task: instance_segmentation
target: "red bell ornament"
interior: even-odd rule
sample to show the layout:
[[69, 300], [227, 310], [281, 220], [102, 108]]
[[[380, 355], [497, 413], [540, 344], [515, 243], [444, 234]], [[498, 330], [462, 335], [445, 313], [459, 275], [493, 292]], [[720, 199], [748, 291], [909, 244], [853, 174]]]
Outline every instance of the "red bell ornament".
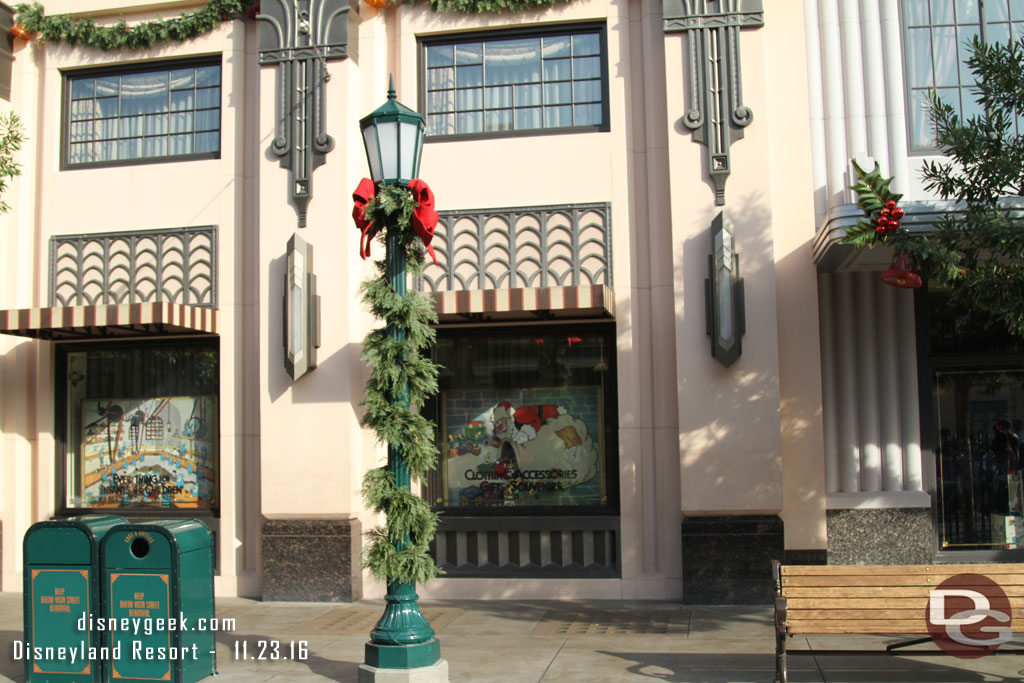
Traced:
[[893, 286], [912, 289], [921, 287], [923, 283], [920, 276], [908, 261], [910, 254], [906, 252], [898, 252], [895, 259], [889, 268], [882, 274], [881, 278], [882, 282]]
[[32, 39], [32, 35], [26, 28], [23, 23], [19, 22], [9, 28], [9, 32], [14, 36], [23, 40], [28, 41]]

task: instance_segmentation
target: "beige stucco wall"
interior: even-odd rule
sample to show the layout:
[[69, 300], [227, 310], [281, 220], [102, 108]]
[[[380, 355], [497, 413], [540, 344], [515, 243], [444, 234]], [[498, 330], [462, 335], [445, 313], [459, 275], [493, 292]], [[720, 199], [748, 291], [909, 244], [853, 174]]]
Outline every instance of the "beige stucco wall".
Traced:
[[[665, 35], [669, 123], [668, 130], [672, 208], [672, 251], [674, 255], [682, 507], [685, 515], [772, 513], [783, 511], [786, 499], [787, 547], [820, 548], [824, 544], [823, 475], [815, 463], [820, 457], [820, 366], [817, 351], [816, 283], [809, 259], [812, 230], [809, 136], [805, 128], [806, 86], [795, 74], [803, 74], [802, 43], [794, 38], [790, 27], [804, 25], [799, 3], [770, 3], [765, 8], [763, 28], [740, 30], [743, 103], [752, 109], [755, 118], [731, 148], [732, 171], [725, 188], [726, 206], [715, 207], [713, 190], [705, 170], [707, 152], [682, 126], [679, 119], [687, 107], [688, 53], [683, 36]], [[704, 279], [711, 250], [710, 224], [721, 209], [733, 220], [746, 298], [746, 327], [741, 358], [727, 369], [711, 358], [704, 323]]]

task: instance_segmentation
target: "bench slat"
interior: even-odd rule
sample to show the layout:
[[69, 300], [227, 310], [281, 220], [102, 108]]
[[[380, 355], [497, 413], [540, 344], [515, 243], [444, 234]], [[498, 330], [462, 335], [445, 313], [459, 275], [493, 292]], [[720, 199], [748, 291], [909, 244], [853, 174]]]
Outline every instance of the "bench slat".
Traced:
[[[783, 579], [783, 586], [936, 586], [940, 584], [947, 578], [956, 574], [944, 575], [914, 574], [892, 575], [864, 575], [843, 574], [839, 575], [788, 576]], [[1024, 586], [1024, 574], [1004, 574], [992, 579], [1001, 586]]]
[[1019, 574], [1022, 570], [1020, 564], [1004, 563], [1002, 564], [974, 564], [916, 565], [783, 565], [781, 568], [783, 576], [838, 575], [846, 574], [879, 576], [884, 575], [920, 574], [953, 575], [963, 573], [975, 573], [984, 575], [995, 574]]
[[[851, 610], [862, 609], [872, 609], [880, 607], [895, 609], [917, 609], [922, 611], [926, 609], [928, 604], [928, 598], [926, 594], [916, 597], [889, 597], [881, 600], [877, 598], [832, 597], [793, 597], [787, 598], [789, 611], [813, 609], [847, 609]], [[1010, 598], [1010, 604], [1015, 613], [1019, 609], [1024, 611], [1024, 597]]]
[[[820, 586], [790, 587], [783, 587], [782, 595], [787, 598], [794, 597], [812, 598], [816, 597], [831, 598], [900, 598], [928, 597], [929, 591], [933, 590], [936, 586], [838, 586]], [[1009, 598], [1017, 598], [1024, 597], [1024, 586], [1000, 586]]]
[[[905, 621], [916, 620], [920, 622], [923, 628], [927, 631], [924, 609], [896, 609], [877, 608], [873, 609], [837, 610], [818, 609], [788, 610], [787, 621], [829, 620], [856, 621], [877, 621], [886, 620]], [[1024, 611], [1011, 608], [1013, 621], [1024, 619]]]
[[790, 634], [829, 634], [833, 633], [852, 634], [906, 634], [910, 633], [927, 635], [927, 628], [922, 619], [914, 620], [837, 620], [833, 619], [825, 620], [791, 621], [787, 619], [787, 629]]

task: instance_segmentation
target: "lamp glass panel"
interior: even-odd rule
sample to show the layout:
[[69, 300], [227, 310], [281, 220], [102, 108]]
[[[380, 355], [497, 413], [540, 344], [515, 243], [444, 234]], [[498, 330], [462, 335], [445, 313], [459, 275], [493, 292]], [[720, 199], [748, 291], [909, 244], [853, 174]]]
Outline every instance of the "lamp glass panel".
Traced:
[[398, 131], [398, 121], [393, 121], [377, 123], [377, 133], [381, 159], [380, 158], [382, 178], [384, 181], [398, 179], [399, 148]]
[[375, 125], [368, 125], [363, 131], [367, 157], [370, 168], [371, 177], [374, 182], [380, 182], [381, 176], [380, 151], [378, 147], [377, 131]]
[[717, 300], [719, 327], [719, 339], [724, 342], [731, 342], [733, 335], [732, 279], [730, 271], [724, 264], [720, 264], [717, 271], [716, 283], [717, 289]]
[[416, 165], [420, 136], [419, 131], [419, 127], [416, 123], [406, 122], [400, 122], [400, 152], [401, 156], [400, 171], [399, 177], [403, 179], [411, 179], [415, 177], [418, 172]]
[[289, 303], [290, 307], [289, 315], [289, 351], [294, 359], [298, 359], [301, 355], [303, 348], [303, 317], [302, 313], [303, 293], [302, 283], [305, 272], [303, 254], [297, 250], [292, 253], [293, 263], [290, 275]]

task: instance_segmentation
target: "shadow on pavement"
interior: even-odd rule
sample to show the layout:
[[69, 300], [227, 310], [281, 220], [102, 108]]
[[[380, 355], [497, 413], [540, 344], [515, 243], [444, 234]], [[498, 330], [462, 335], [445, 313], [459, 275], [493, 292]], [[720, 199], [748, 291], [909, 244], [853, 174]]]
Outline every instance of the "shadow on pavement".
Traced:
[[[1022, 677], [970, 671], [933, 662], [899, 658], [884, 654], [877, 656], [816, 656], [806, 655], [789, 658], [789, 683], [920, 683], [1020, 683]], [[770, 683], [774, 678], [774, 654], [675, 653], [625, 652], [597, 651], [602, 654], [633, 662], [627, 669], [631, 674], [670, 683]]]

